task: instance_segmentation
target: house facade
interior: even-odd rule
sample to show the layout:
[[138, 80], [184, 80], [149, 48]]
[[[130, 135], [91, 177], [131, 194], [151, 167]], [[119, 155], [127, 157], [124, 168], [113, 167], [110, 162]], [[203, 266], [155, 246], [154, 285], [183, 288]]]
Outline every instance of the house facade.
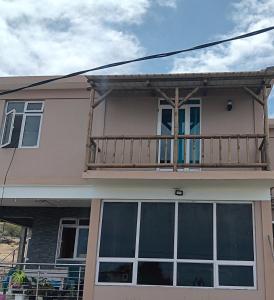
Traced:
[[[1, 196], [0, 219], [26, 227], [25, 246], [18, 265], [31, 274], [48, 274], [50, 270], [60, 270], [52, 277], [73, 277], [79, 293], [69, 296], [61, 293], [54, 297], [101, 300], [108, 299], [186, 299], [190, 300], [215, 299], [274, 299], [274, 268], [271, 193], [274, 182], [274, 164], [273, 123], [267, 119], [267, 99], [272, 87], [274, 68], [256, 72], [147, 75], [81, 76], [2, 96], [0, 103], [0, 113], [2, 125], [0, 157]], [[0, 90], [6, 90], [46, 78], [30, 77], [0, 78]]]

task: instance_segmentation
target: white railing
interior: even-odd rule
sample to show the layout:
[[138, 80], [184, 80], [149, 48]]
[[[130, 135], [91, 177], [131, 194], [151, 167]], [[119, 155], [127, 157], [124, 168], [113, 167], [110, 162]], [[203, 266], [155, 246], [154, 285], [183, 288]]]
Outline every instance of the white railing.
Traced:
[[85, 268], [85, 264], [50, 264], [28, 263], [15, 263], [13, 264], [0, 264], [0, 300], [45, 300], [62, 299], [68, 300], [72, 299], [78, 300], [82, 300], [83, 296], [84, 282]]

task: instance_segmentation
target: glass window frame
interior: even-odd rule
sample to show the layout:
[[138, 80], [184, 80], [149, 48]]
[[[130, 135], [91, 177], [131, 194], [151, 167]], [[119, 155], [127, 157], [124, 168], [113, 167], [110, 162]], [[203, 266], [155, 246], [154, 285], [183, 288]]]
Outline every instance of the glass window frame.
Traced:
[[[175, 215], [174, 238], [174, 259], [144, 258], [138, 258], [139, 248], [140, 220], [142, 203], [151, 202], [155, 202], [150, 200], [137, 200], [125, 201], [128, 202], [138, 202], [137, 219], [137, 224], [135, 254], [135, 258], [100, 257], [99, 255], [101, 235], [101, 229], [104, 205], [104, 203], [113, 202], [121, 202], [121, 200], [104, 200], [102, 203], [100, 222], [99, 238], [97, 248], [96, 279], [96, 285], [139, 286], [148, 286], [146, 285], [137, 284], [138, 266], [138, 262], [169, 262], [173, 263], [173, 285], [167, 285], [167, 287], [187, 288], [208, 289], [218, 289], [241, 290], [255, 290], [257, 287], [256, 264], [256, 250], [255, 227], [254, 203], [249, 201], [240, 201], [236, 203], [229, 201], [196, 201], [191, 203], [207, 203], [212, 204], [213, 214], [213, 260], [186, 259], [177, 259], [177, 250], [178, 216], [178, 208], [180, 203], [189, 203], [189, 201], [162, 201], [160, 202], [175, 203]], [[252, 211], [253, 248], [254, 256], [253, 261], [222, 261], [217, 259], [217, 219], [216, 215], [217, 209], [217, 204], [246, 204], [251, 205]], [[177, 263], [188, 263], [213, 264], [213, 287], [195, 286], [177, 286]], [[254, 286], [223, 286], [219, 284], [219, 272], [218, 270], [219, 266], [252, 266], [253, 272]], [[100, 262], [126, 262], [133, 263], [132, 283], [104, 282], [98, 282], [99, 274], [99, 270]], [[150, 286], [164, 286], [162, 285], [147, 285]]]
[[[32, 148], [38, 148], [40, 144], [40, 140], [42, 124], [43, 119], [44, 107], [44, 101], [34, 101], [14, 100], [9, 100], [5, 102], [5, 107], [3, 120], [1, 132], [1, 143], [0, 147], [3, 148], [7, 147], [11, 142], [13, 131], [13, 127], [10, 133], [10, 142], [8, 143], [3, 144], [4, 129], [6, 125], [7, 117], [10, 113], [14, 110], [14, 118], [18, 115], [22, 115], [22, 120], [18, 144], [16, 148], [25, 148], [23, 149]], [[32, 146], [24, 146], [23, 143], [23, 139], [25, 130], [26, 118], [29, 116], [39, 116], [40, 118], [39, 129], [36, 144]], [[24, 103], [24, 107], [23, 112], [18, 112], [17, 113], [15, 109], [9, 111], [8, 110], [8, 104], [13, 102], [16, 103]], [[29, 110], [28, 108], [28, 104], [36, 104], [34, 103], [41, 104], [41, 109], [37, 110]]]
[[[199, 130], [201, 134], [202, 126], [202, 99], [200, 98], [191, 98], [187, 104], [182, 105], [179, 109], [184, 109], [185, 111], [185, 135], [190, 135], [190, 114], [191, 108], [196, 107], [200, 108], [200, 126]], [[170, 109], [172, 113], [171, 114], [172, 122], [171, 135], [174, 135], [174, 108], [172, 108], [170, 104], [166, 103], [163, 103], [164, 99], [159, 97], [158, 102], [158, 112], [157, 135], [162, 135], [161, 131], [162, 119], [162, 110], [166, 109]], [[190, 164], [190, 141], [188, 138], [186, 141], [186, 158], [184, 163], [188, 164], [189, 162]], [[170, 151], [171, 152], [170, 159], [170, 163], [173, 163], [173, 154], [174, 140], [171, 140]], [[158, 148], [157, 160], [160, 165], [161, 162], [161, 143], [159, 143]], [[200, 151], [199, 156], [199, 161], [201, 161], [201, 142], [199, 139], [199, 147]], [[200, 103], [193, 103], [190, 101], [196, 101]], [[184, 99], [179, 99], [180, 102]], [[189, 168], [183, 168], [185, 169], [183, 170], [187, 169]]]
[[[79, 225], [80, 220], [84, 219], [88, 219], [86, 218], [64, 218], [60, 219], [60, 220], [58, 236], [57, 247], [56, 260], [75, 260], [80, 261], [78, 260], [85, 261], [86, 259], [86, 257], [79, 257], [77, 256], [79, 237], [79, 233], [80, 229], [88, 229], [89, 231], [89, 225]], [[76, 229], [74, 246], [73, 257], [69, 258], [64, 258], [60, 257], [62, 240], [63, 229], [66, 228], [74, 228]], [[63, 224], [64, 219], [65, 220], [74, 221], [76, 222], [73, 224]]]

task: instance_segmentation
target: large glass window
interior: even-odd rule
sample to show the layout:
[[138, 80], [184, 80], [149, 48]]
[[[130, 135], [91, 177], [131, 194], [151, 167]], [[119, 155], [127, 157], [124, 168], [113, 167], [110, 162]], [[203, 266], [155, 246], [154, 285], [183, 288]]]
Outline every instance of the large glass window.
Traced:
[[141, 207], [140, 229], [139, 244], [139, 257], [144, 258], [173, 258], [174, 230], [174, 204], [168, 203], [143, 203]]
[[135, 257], [135, 248], [137, 216], [137, 203], [107, 203], [104, 207], [103, 213], [102, 228], [102, 232], [100, 244], [100, 257]]
[[59, 244], [58, 254], [57, 258], [62, 259], [85, 259], [87, 252], [88, 237], [89, 227], [89, 219], [62, 219], [61, 221], [59, 233], [59, 240], [58, 244]]
[[109, 283], [115, 283], [131, 285], [156, 285], [177, 286], [254, 288], [255, 283], [254, 276], [255, 271], [253, 229], [253, 207], [251, 203], [241, 204], [213, 203], [161, 202], [135, 201], [133, 202], [104, 202], [103, 209], [97, 273], [97, 282], [102, 284]]
[[39, 143], [39, 138], [41, 125], [41, 121], [43, 112], [43, 102], [35, 102], [13, 101], [8, 101], [6, 104], [4, 120], [2, 132], [1, 145], [5, 148], [37, 147]]

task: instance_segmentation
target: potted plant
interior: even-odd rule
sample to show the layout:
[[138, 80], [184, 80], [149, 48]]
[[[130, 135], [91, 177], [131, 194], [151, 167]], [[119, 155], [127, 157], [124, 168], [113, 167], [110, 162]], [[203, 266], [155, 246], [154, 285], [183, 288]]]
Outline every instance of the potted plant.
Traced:
[[19, 269], [16, 269], [11, 278], [11, 287], [14, 297], [15, 295], [15, 300], [26, 300], [27, 298], [24, 294], [24, 290], [28, 288], [29, 284], [28, 278], [27, 277], [24, 271]]
[[[36, 295], [38, 296], [38, 300], [40, 299], [47, 300], [51, 300], [53, 296], [55, 296], [56, 292], [52, 284], [45, 278], [39, 278], [38, 282], [37, 279], [33, 277], [31, 277], [31, 279], [29, 282], [29, 288], [30, 289], [26, 290], [26, 294], [28, 295], [30, 300], [36, 300]], [[36, 293], [36, 289], [38, 288], [37, 295]]]

